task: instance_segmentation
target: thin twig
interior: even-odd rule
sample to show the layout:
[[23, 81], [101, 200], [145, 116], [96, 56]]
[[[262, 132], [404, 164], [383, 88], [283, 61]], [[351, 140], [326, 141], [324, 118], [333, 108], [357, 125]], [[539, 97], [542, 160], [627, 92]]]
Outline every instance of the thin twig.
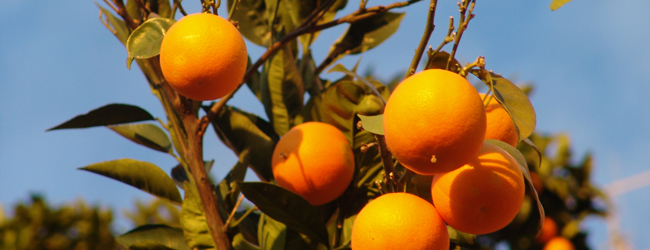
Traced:
[[232, 5], [229, 11], [228, 16], [228, 20], [231, 21], [234, 14], [237, 8], [237, 7], [241, 0], [235, 0], [235, 1]]
[[187, 14], [182, 6], [181, 1], [179, 0], [174, 0], [174, 6], [172, 12], [173, 13], [175, 13], [177, 8], [184, 16], [185, 16], [189, 15]]
[[121, 0], [113, 0], [113, 4], [116, 5], [112, 8], [116, 11], [117, 14], [121, 16], [127, 25], [131, 30], [133, 30], [138, 27], [138, 26], [130, 16], [127, 12], [123, 1]]
[[[459, 26], [458, 30], [454, 39], [454, 43], [453, 48], [448, 59], [446, 69], [450, 71], [451, 62], [452, 62], [457, 51], [458, 46], [462, 36], [464, 32], [467, 28], [470, 20], [474, 18], [474, 14], [472, 14], [475, 4], [475, 0], [462, 0], [462, 4], [459, 2], [459, 9], [461, 14], [460, 17]], [[469, 8], [469, 13], [468, 11]]]
[[219, 111], [234, 94], [257, 70], [263, 63], [267, 60], [279, 49], [285, 44], [291, 41], [299, 36], [307, 33], [311, 33], [323, 30], [344, 23], [352, 23], [374, 16], [384, 13], [392, 9], [404, 7], [422, 0], [411, 0], [403, 2], [398, 2], [385, 6], [374, 6], [363, 11], [358, 10], [350, 14], [335, 20], [319, 25], [311, 24], [316, 22], [313, 22], [308, 19], [309, 23], [305, 22], [300, 26], [286, 35], [281, 39], [270, 46], [267, 50], [246, 72], [242, 81], [237, 88], [222, 98], [212, 106], [205, 116], [201, 118], [201, 125], [198, 134], [203, 135], [208, 125], [216, 116]]
[[225, 222], [224, 221], [223, 231], [227, 231], [229, 226], [230, 221], [232, 220], [243, 200], [244, 196], [243, 194], [240, 194], [239, 198], [231, 212], [231, 213]]
[[424, 32], [421, 40], [416, 50], [410, 66], [404, 78], [408, 78], [410, 76], [414, 74], [422, 57], [424, 51], [429, 40], [431, 35], [435, 28], [434, 22], [437, 3], [437, 0], [431, 0], [430, 2], [428, 15]]
[[385, 178], [387, 179], [386, 183], [389, 187], [389, 191], [393, 192], [397, 191], [399, 186], [401, 186], [398, 181], [396, 176], [397, 172], [393, 164], [392, 155], [389, 151], [386, 144], [385, 139], [383, 135], [375, 135], [378, 144], [383, 167], [384, 168]]
[[428, 56], [428, 60], [425, 66], [425, 69], [428, 69], [431, 63], [433, 63], [434, 59], [434, 55], [440, 51], [443, 47], [449, 43], [454, 40], [455, 33], [454, 35], [453, 32], [455, 28], [453, 24], [454, 20], [450, 15], [450, 20], [448, 29], [447, 34], [443, 40], [435, 50], [432, 50], [430, 47], [427, 54]]

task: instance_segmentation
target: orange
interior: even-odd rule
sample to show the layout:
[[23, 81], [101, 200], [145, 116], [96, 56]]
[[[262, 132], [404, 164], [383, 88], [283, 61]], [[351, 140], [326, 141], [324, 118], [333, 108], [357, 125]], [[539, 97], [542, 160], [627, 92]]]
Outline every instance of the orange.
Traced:
[[457, 74], [436, 68], [419, 72], [403, 80], [396, 88], [389, 98], [386, 105], [383, 119], [386, 144], [396, 159], [413, 172], [424, 175], [430, 175], [448, 172], [460, 167], [476, 156], [480, 149], [484, 139], [486, 127], [486, 115], [482, 101], [474, 87], [464, 78]]
[[160, 64], [164, 77], [171, 87], [182, 95], [192, 99], [201, 101], [217, 99], [234, 90], [242, 80], [247, 66], [248, 59], [246, 47], [242, 36], [237, 29], [230, 22], [223, 18], [212, 14], [198, 13], [185, 16], [170, 27], [164, 37], [160, 49]]
[[279, 141], [274, 149], [272, 161], [272, 171], [277, 184], [282, 187], [302, 196], [313, 205], [321, 205], [332, 201], [341, 195], [348, 186], [352, 179], [355, 165], [353, 151], [347, 139], [340, 130], [333, 126], [322, 122], [308, 122], [296, 126], [289, 130]]
[[[498, 101], [493, 97], [489, 97], [485, 100], [490, 102], [485, 106], [487, 118], [487, 126], [486, 130], [485, 139], [493, 139], [502, 141], [516, 147], [519, 140], [519, 137], [513, 121], [508, 113]], [[481, 93], [480, 94], [481, 99], [485, 98], [485, 94]]]
[[351, 235], [351, 249], [356, 250], [374, 250], [378, 249], [389, 250], [416, 249], [425, 250], [449, 250], [449, 235], [445, 224], [439, 215], [434, 206], [421, 198], [409, 193], [390, 193], [381, 196], [367, 204], [358, 214], [353, 225]]
[[545, 217], [544, 223], [543, 223], [540, 234], [536, 237], [537, 242], [542, 243], [542, 244], [547, 242], [551, 239], [557, 236], [558, 230], [558, 229], [557, 225], [555, 221], [549, 217]]
[[572, 242], [565, 238], [561, 237], [555, 237], [546, 243], [546, 244], [543, 249], [544, 250], [575, 250], [575, 248]]
[[453, 228], [471, 234], [487, 234], [498, 230], [509, 224], [517, 214], [523, 202], [525, 189], [523, 175], [515, 159], [504, 150], [490, 143], [485, 143], [476, 157], [460, 168], [445, 174], [435, 176], [432, 185], [432, 200], [444, 221]]

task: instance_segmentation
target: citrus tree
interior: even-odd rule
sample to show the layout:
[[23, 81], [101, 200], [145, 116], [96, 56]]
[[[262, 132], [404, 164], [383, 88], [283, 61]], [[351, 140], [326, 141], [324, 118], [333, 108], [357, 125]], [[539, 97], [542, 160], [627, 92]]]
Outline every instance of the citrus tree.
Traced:
[[[308, 1], [272, 1], [233, 0], [225, 2], [202, 0], [202, 13], [186, 13], [180, 1], [128, 0], [106, 0], [106, 6], [99, 5], [101, 21], [126, 47], [127, 68], [136, 62], [165, 111], [164, 118], [156, 117], [141, 108], [125, 104], [109, 104], [73, 118], [49, 130], [106, 126], [131, 141], [175, 157], [178, 162], [169, 175], [153, 164], [133, 159], [121, 159], [93, 164], [80, 169], [115, 179], [180, 206], [180, 228], [162, 224], [141, 225], [116, 239], [124, 248], [133, 249], [407, 249], [489, 248], [506, 240], [514, 249], [540, 245], [520, 243], [535, 238], [546, 220], [542, 199], [535, 190], [535, 178], [528, 166], [544, 166], [543, 156], [532, 137], [536, 122], [535, 112], [525, 92], [507, 79], [487, 69], [483, 56], [463, 65], [455, 57], [462, 37], [474, 16], [475, 0], [459, 1], [459, 19], [451, 18], [443, 40], [426, 48], [434, 28], [437, 0], [429, 1], [425, 31], [404, 77], [391, 82], [357, 74], [357, 65], [349, 69], [335, 62], [346, 55], [363, 53], [379, 45], [396, 31], [404, 15], [394, 10], [421, 3], [409, 1], [373, 6], [362, 0], [356, 12], [336, 14], [349, 3], [344, 0]], [[203, 141], [206, 130], [211, 128], [239, 159], [222, 181], [213, 184], [207, 174], [215, 163], [203, 158]], [[311, 46], [322, 30], [344, 24], [349, 27], [331, 47], [327, 56], [319, 63], [312, 57]], [[264, 107], [267, 120], [226, 103], [244, 84]], [[243, 38], [267, 49], [258, 59], [250, 59]], [[552, 210], [563, 228], [576, 213], [570, 207], [566, 212]], [[581, 197], [590, 201], [594, 192], [583, 173]], [[322, 78], [324, 69], [346, 75], [334, 81]], [[469, 81], [469, 76], [481, 81], [486, 91], [480, 94]], [[243, 182], [248, 170], [258, 178], [260, 182]], [[244, 197], [255, 205], [250, 209], [239, 209]], [[218, 16], [217, 8], [226, 3], [228, 12]], [[582, 206], [585, 215], [594, 212], [590, 203]], [[512, 227], [523, 228], [522, 233], [504, 233]], [[553, 9], [568, 1], [553, 1]]]

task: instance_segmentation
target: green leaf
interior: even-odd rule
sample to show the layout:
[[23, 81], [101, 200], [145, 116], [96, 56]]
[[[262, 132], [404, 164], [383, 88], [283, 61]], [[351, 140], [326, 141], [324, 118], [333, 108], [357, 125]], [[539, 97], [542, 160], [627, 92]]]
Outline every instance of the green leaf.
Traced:
[[367, 116], [358, 114], [358, 115], [362, 122], [363, 129], [374, 134], [380, 135], [384, 135], [383, 124], [383, 114], [374, 116]]
[[292, 127], [295, 116], [299, 114], [303, 106], [304, 88], [302, 78], [297, 66], [295, 58], [288, 46], [286, 46], [273, 55], [265, 65], [264, 70], [265, 79], [263, 79], [261, 86], [262, 102], [265, 106], [265, 110], [278, 135], [283, 135]]
[[[271, 37], [271, 33], [269, 27], [265, 1], [247, 0], [240, 0], [233, 15], [230, 19], [237, 21], [239, 24], [239, 30], [244, 37], [250, 41], [256, 44], [264, 47], [268, 47]], [[228, 8], [229, 10], [236, 1], [234, 0], [228, 0]]]
[[348, 54], [358, 54], [364, 52], [377, 46], [383, 42], [396, 32], [405, 13], [384, 12], [385, 13], [370, 17], [354, 23], [350, 25], [348, 29], [341, 38], [339, 38], [331, 48], [326, 59], [326, 64], [329, 64]]
[[309, 202], [300, 196], [279, 186], [262, 182], [238, 182], [241, 191], [249, 201], [253, 202], [263, 213], [269, 216], [295, 230], [329, 247], [328, 234], [322, 216]]
[[271, 158], [276, 143], [279, 138], [269, 123], [262, 119], [252, 114], [247, 113], [230, 106], [222, 107], [214, 120], [213, 118], [212, 124], [219, 139], [239, 156], [245, 149], [249, 152], [254, 152], [254, 157], [249, 154], [249, 160], [251, 168], [253, 169], [261, 180], [271, 180], [273, 176], [271, 170]]
[[160, 53], [160, 47], [163, 39], [168, 29], [175, 23], [175, 19], [165, 18], [153, 18], [147, 20], [132, 32], [126, 43], [126, 48], [129, 56], [138, 59], [144, 59], [156, 56]]
[[258, 240], [260, 244], [260, 250], [281, 250], [285, 249], [286, 237], [286, 226], [280, 222], [277, 221], [265, 214], [262, 214], [259, 222], [258, 231]]
[[452, 227], [447, 225], [447, 228], [450, 240], [455, 243], [459, 246], [469, 246], [474, 245], [474, 240], [476, 239], [476, 235], [471, 234], [462, 232], [457, 230]]
[[134, 124], [118, 125], [108, 126], [108, 128], [114, 131], [128, 139], [134, 142], [139, 144], [161, 152], [168, 153], [172, 153], [172, 147], [170, 139], [164, 131], [154, 124], [145, 123], [143, 124]]
[[[360, 113], [364, 99], [374, 95], [370, 91], [364, 84], [354, 82], [350, 80], [339, 80], [318, 95], [311, 97], [306, 106], [303, 108], [302, 115], [305, 121], [318, 121], [327, 123], [333, 125], [343, 132], [353, 146], [353, 149], [357, 149], [362, 144], [374, 139], [373, 135], [365, 131], [356, 129], [355, 118], [356, 114]], [[388, 87], [376, 81], [372, 81], [376, 88], [381, 93], [383, 97], [387, 98], [390, 93]]]
[[517, 162], [519, 166], [524, 177], [525, 181], [528, 186], [529, 194], [536, 202], [540, 218], [538, 226], [540, 230], [545, 217], [544, 209], [533, 183], [527, 163], [526, 159], [518, 149], [505, 142], [497, 140], [492, 139], [488, 139], [484, 141], [486, 142], [495, 145], [503, 149], [513, 157]]
[[130, 32], [124, 21], [116, 17], [109, 11], [96, 3], [100, 10], [100, 19], [107, 29], [112, 33], [125, 45], [130, 33]]
[[182, 203], [180, 194], [173, 181], [165, 172], [155, 165], [151, 163], [130, 159], [115, 160], [97, 163], [80, 168], [82, 170], [88, 171], [114, 179], [142, 190], [160, 198], [166, 199], [178, 204]]
[[216, 249], [216, 248], [207, 224], [199, 195], [196, 187], [188, 182], [184, 182], [185, 198], [182, 204], [180, 217], [180, 221], [184, 234], [185, 242], [190, 249]]
[[240, 233], [236, 235], [235, 235], [232, 242], [232, 246], [234, 250], [260, 250], [260, 248], [247, 241], [241, 233]]
[[142, 241], [144, 242], [139, 242], [132, 245], [127, 249], [129, 250], [176, 250], [157, 243], [149, 241]]
[[52, 128], [45, 130], [48, 131], [62, 129], [85, 128], [99, 126], [103, 126], [120, 124], [150, 120], [154, 120], [153, 116], [143, 109], [139, 107], [125, 104], [110, 104], [88, 112], [87, 114], [79, 115], [67, 121]]
[[[188, 181], [186, 182], [190, 182], [189, 178], [183, 166], [179, 163], [178, 165], [171, 169], [170, 175], [175, 183], [179, 188], [184, 189], [184, 185], [183, 182]], [[213, 166], [215, 161], [211, 160], [212, 161], [204, 161], [204, 168], [207, 174], [210, 172]]]
[[343, 65], [339, 64], [337, 64], [328, 71], [328, 73], [334, 72], [338, 72], [345, 73], [345, 74], [357, 79], [362, 82], [372, 90], [385, 104], [385, 100], [374, 85], [374, 84], [369, 81], [365, 78], [360, 76], [356, 72], [347, 70]]
[[183, 231], [177, 228], [173, 228], [166, 225], [154, 224], [140, 226], [128, 232], [117, 237], [116, 240], [127, 249], [134, 244], [147, 241], [159, 244], [172, 249], [181, 250], [189, 250], [186, 245], [183, 236]]
[[[157, 14], [162, 17], [168, 18], [172, 18], [172, 11], [169, 0], [140, 0], [143, 4], [147, 5], [150, 11]], [[139, 6], [136, 1], [132, 0], [128, 0], [126, 6], [127, 12], [133, 19], [138, 20], [142, 20], [141, 12], [142, 14], [143, 12]], [[153, 14], [147, 17], [152, 19]]]
[[[508, 112], [514, 123], [518, 131], [520, 141], [530, 136], [534, 131], [536, 124], [536, 116], [535, 111], [530, 101], [525, 93], [513, 83], [499, 75], [490, 72], [488, 76], [492, 79], [493, 91], [493, 95], [495, 98], [504, 108]], [[478, 76], [478, 72], [474, 74]]]
[[224, 204], [222, 204], [226, 210], [230, 211], [235, 208], [234, 206], [236, 203], [240, 192], [238, 188], [235, 184], [235, 182], [242, 181], [244, 180], [249, 162], [249, 158], [250, 160], [248, 149], [246, 149], [239, 155], [239, 161], [235, 165], [219, 184], [218, 186], [219, 192], [217, 193], [220, 197]]
[[[448, 60], [451, 55], [447, 52], [445, 51], [438, 51], [438, 52], [433, 55], [433, 56], [429, 58], [426, 66], [425, 69], [446, 69]], [[460, 65], [460, 63], [454, 58], [453, 57], [451, 64], [452, 65]]]
[[550, 9], [553, 11], [554, 11], [558, 9], [567, 3], [571, 1], [572, 0], [553, 0], [550, 5]]

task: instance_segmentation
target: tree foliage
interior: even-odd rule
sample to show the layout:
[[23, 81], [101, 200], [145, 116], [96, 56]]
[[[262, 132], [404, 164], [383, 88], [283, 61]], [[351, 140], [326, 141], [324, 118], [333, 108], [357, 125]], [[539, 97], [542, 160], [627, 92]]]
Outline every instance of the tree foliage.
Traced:
[[[92, 164], [81, 169], [112, 178], [179, 205], [178, 223], [165, 225], [158, 221], [149, 221], [118, 237], [117, 241], [127, 249], [349, 249], [351, 228], [357, 213], [367, 202], [384, 193], [406, 191], [430, 200], [427, 188], [431, 181], [409, 171], [394, 160], [386, 147], [382, 131], [381, 117], [385, 101], [400, 79], [389, 82], [356, 73], [359, 63], [350, 69], [336, 63], [341, 57], [368, 52], [393, 35], [405, 14], [395, 10], [421, 2], [415, 1], [397, 2], [383, 6], [366, 6], [369, 1], [362, 1], [358, 9], [350, 13], [338, 13], [348, 4], [346, 0], [310, 1], [271, 0], [265, 1], [240, 0], [227, 2], [229, 20], [237, 25], [245, 38], [267, 51], [250, 63], [240, 87], [245, 84], [263, 105], [267, 119], [226, 104], [237, 90], [212, 103], [191, 100], [177, 93], [166, 83], [160, 70], [158, 54], [166, 31], [174, 22], [177, 12], [186, 14], [180, 1], [115, 0], [106, 2], [110, 8], [99, 7], [101, 20], [126, 48], [127, 67], [136, 62], [165, 111], [164, 120], [132, 105], [110, 104], [74, 118], [51, 129], [64, 129], [107, 126], [128, 140], [175, 157], [176, 166], [169, 175], [153, 164], [132, 159], [123, 159]], [[514, 249], [542, 248], [533, 241], [546, 214], [557, 220], [563, 236], [572, 239], [579, 249], [585, 249], [584, 233], [578, 227], [581, 219], [590, 214], [604, 215], [606, 208], [596, 206], [594, 200], [605, 197], [589, 183], [590, 165], [589, 155], [579, 164], [571, 164], [566, 139], [535, 134], [536, 114], [525, 92], [507, 79], [485, 68], [485, 58], [480, 56], [463, 66], [455, 57], [462, 37], [474, 15], [476, 0], [465, 0], [459, 3], [459, 21], [451, 20], [445, 37], [436, 48], [425, 49], [432, 32], [437, 0], [430, 0], [427, 26], [405, 77], [415, 73], [421, 60], [425, 69], [445, 69], [466, 77], [473, 75], [483, 83], [513, 119], [520, 140], [519, 148], [496, 142], [516, 159], [528, 184], [526, 200], [518, 216], [507, 228], [489, 235], [476, 236], [450, 229], [450, 240], [457, 249], [484, 249], [505, 241]], [[318, 121], [330, 124], [341, 130], [352, 145], [356, 167], [353, 181], [339, 198], [325, 205], [313, 206], [297, 195], [274, 184], [270, 165], [273, 149], [279, 138], [294, 126], [309, 121]], [[210, 124], [220, 140], [240, 159], [221, 182], [212, 184], [207, 174], [214, 162], [203, 159], [203, 137]], [[330, 47], [328, 55], [318, 65], [311, 53], [311, 46], [321, 30], [347, 23], [348, 28]], [[202, 0], [203, 11], [216, 13], [220, 1]], [[323, 71], [331, 67], [330, 72], [344, 73], [339, 79], [329, 80], [323, 77]], [[243, 182], [249, 168], [262, 182]], [[558, 153], [549, 158], [548, 144], [556, 141]], [[243, 196], [255, 205], [251, 209], [240, 209]], [[535, 176], [542, 180], [543, 188], [535, 190]], [[183, 199], [176, 188], [184, 189]]]

